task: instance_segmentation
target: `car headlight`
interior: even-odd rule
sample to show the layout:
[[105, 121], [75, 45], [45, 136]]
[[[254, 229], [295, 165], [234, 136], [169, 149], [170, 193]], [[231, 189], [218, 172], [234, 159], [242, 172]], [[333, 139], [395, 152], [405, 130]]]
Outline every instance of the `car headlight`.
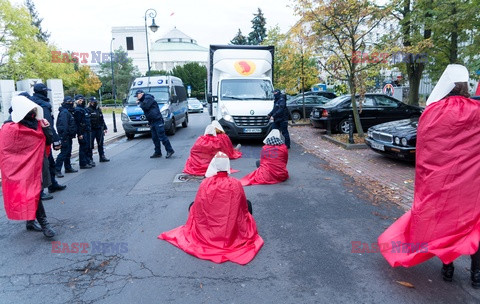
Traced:
[[128, 122], [129, 120], [129, 118], [127, 114], [126, 113], [122, 113], [121, 116], [121, 120], [124, 122]]
[[396, 145], [400, 145], [400, 138], [399, 137], [395, 137], [394, 140]]
[[234, 121], [232, 117], [228, 112], [228, 111], [225, 106], [225, 105], [222, 104], [221, 109], [220, 107], [221, 113], [221, 114], [224, 120], [228, 121], [233, 123]]
[[408, 142], [406, 138], [403, 138], [401, 139], [401, 143], [403, 146], [407, 146], [407, 144]]
[[170, 110], [168, 109], [161, 111], [161, 113], [164, 118], [168, 118], [170, 115]]
[[372, 133], [372, 131], [368, 130], [367, 133], [367, 137], [372, 138], [373, 138]]

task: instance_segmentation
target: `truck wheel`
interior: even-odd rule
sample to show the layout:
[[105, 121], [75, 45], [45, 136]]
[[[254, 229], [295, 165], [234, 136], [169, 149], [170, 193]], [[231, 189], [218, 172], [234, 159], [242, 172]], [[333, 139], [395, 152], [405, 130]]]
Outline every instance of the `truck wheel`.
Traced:
[[302, 117], [302, 115], [297, 111], [295, 111], [291, 113], [291, 116], [293, 121], [297, 121], [301, 119]]
[[170, 135], [174, 135], [176, 132], [176, 122], [174, 118], [173, 117], [171, 127], [168, 131], [167, 134]]
[[182, 122], [182, 127], [185, 128], [187, 128], [189, 120], [188, 122], [189, 117], [188, 119], [188, 114], [186, 114], [185, 117], [185, 119], [183, 123]]
[[135, 135], [134, 133], [125, 133], [125, 134], [127, 138], [127, 139], [131, 140], [132, 139], [136, 136]]

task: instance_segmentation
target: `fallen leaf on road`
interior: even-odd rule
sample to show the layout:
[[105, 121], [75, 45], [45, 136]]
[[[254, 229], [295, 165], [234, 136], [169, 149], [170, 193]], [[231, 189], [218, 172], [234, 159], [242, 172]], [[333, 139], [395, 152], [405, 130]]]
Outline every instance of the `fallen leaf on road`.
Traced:
[[410, 284], [412, 283], [401, 281], [396, 281], [397, 283], [403, 286], [410, 288], [415, 288], [414, 285]]
[[103, 267], [104, 267], [109, 264], [109, 261], [107, 260], [103, 262], [98, 266]]
[[200, 288], [202, 289], [203, 288], [203, 284], [201, 282], [200, 284]]
[[65, 204], [64, 200], [63, 202], [62, 200], [61, 204]]
[[323, 179], [327, 180], [331, 180], [331, 178], [327, 178], [329, 177]]

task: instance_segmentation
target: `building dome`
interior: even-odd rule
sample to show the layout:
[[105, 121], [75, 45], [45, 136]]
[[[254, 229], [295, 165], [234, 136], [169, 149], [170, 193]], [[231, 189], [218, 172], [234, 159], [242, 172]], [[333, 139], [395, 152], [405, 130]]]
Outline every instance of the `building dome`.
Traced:
[[174, 28], [167, 33], [162, 37], [154, 42], [151, 48], [152, 52], [159, 51], [159, 52], [178, 51], [191, 51], [208, 52], [208, 49], [197, 44], [197, 41], [174, 27]]

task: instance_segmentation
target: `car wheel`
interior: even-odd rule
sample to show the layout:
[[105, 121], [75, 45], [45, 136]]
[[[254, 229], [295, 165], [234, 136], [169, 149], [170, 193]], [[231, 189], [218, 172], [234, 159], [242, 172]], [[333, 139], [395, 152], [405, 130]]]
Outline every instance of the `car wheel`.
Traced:
[[168, 135], [174, 135], [176, 132], [176, 122], [174, 118], [172, 120], [171, 127], [168, 131]]
[[188, 124], [188, 118], [189, 120], [187, 113], [185, 116], [185, 119], [183, 123], [182, 122], [182, 127], [185, 128], [187, 128]]
[[130, 140], [134, 138], [135, 136], [135, 134], [131, 133], [125, 133], [125, 134], [128, 140], [129, 139]]
[[297, 121], [301, 119], [302, 117], [302, 116], [299, 112], [295, 111], [293, 113], [292, 111], [291, 117], [292, 115], [292, 120], [295, 121]]
[[350, 124], [349, 126], [349, 121], [348, 119], [344, 119], [338, 124], [337, 129], [340, 132], [338, 133], [347, 134], [349, 133]]

